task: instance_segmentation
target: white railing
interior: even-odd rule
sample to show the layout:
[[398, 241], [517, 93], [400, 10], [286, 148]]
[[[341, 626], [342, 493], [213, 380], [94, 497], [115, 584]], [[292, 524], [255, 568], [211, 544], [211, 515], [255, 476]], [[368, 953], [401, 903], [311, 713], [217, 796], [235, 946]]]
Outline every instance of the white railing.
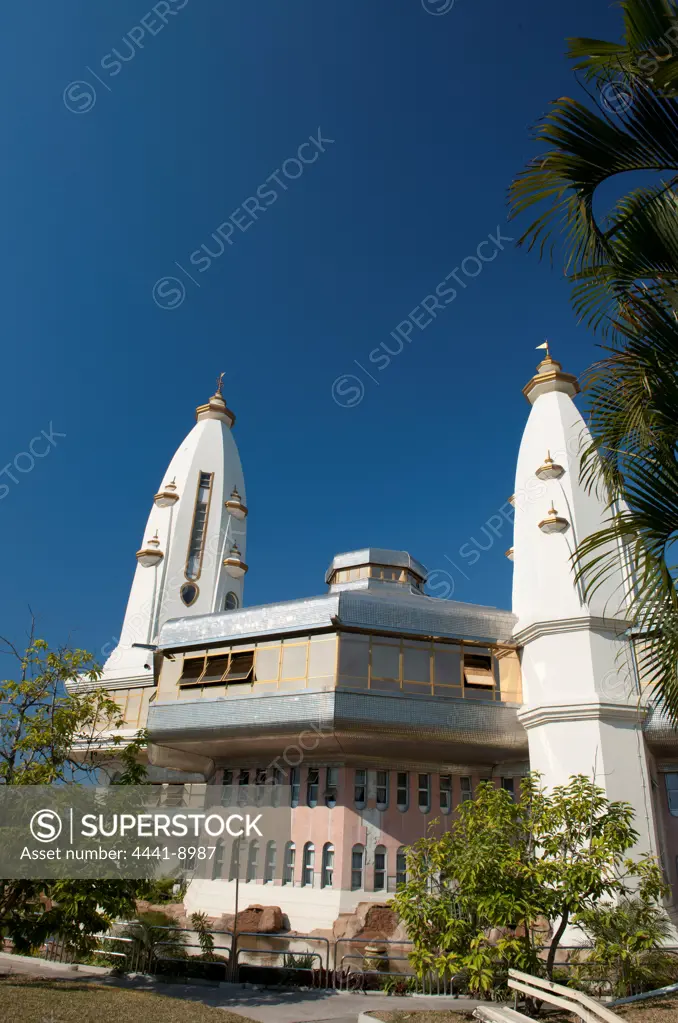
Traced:
[[510, 969], [508, 984], [511, 989], [574, 1013], [587, 1023], [620, 1023], [621, 1018], [591, 997], [577, 990], [535, 976]]

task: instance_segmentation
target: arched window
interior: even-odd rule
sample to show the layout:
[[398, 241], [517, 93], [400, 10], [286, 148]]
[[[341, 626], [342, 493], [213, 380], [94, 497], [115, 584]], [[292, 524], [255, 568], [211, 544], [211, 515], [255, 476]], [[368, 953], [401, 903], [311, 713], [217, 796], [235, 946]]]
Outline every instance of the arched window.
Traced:
[[256, 880], [257, 865], [259, 849], [259, 842], [254, 838], [249, 844], [247, 868], [246, 881], [251, 882]]
[[383, 811], [388, 808], [389, 800], [389, 771], [376, 771], [376, 799], [377, 809]]
[[216, 844], [212, 868], [212, 879], [217, 880], [222, 878], [224, 858], [224, 844], [222, 840], [218, 840]]
[[396, 886], [407, 883], [407, 867], [406, 856], [404, 847], [400, 847], [397, 852], [396, 857]]
[[385, 846], [377, 846], [375, 850], [374, 871], [374, 891], [384, 891], [386, 888], [387, 864], [387, 852]]
[[263, 880], [264, 884], [273, 882], [275, 872], [276, 860], [276, 843], [272, 841], [267, 842], [266, 850], [264, 876]]
[[359, 890], [363, 888], [364, 857], [365, 853], [364, 846], [357, 844], [352, 848], [351, 875], [351, 890]]
[[240, 851], [241, 841], [240, 839], [236, 839], [233, 844], [231, 852], [231, 857], [229, 871], [229, 881], [232, 881], [239, 877], [240, 873]]
[[307, 775], [307, 805], [312, 808], [317, 806], [319, 789], [319, 769], [317, 768], [309, 767]]
[[397, 807], [400, 812], [407, 812], [409, 805], [409, 772], [397, 772], [397, 778], [396, 801]]
[[223, 772], [222, 782], [221, 803], [222, 807], [227, 807], [231, 805], [233, 790], [233, 771], [225, 769]]
[[283, 869], [282, 884], [294, 884], [294, 875], [296, 848], [294, 842], [288, 842], [285, 847]]
[[329, 888], [333, 887], [334, 857], [334, 846], [330, 843], [326, 843], [323, 848], [321, 884], [321, 888]]
[[431, 808], [431, 778], [430, 774], [419, 774], [418, 779], [418, 806], [421, 811], [425, 813], [429, 812]]
[[315, 847], [313, 843], [307, 842], [304, 847], [303, 853], [302, 876], [302, 885], [312, 887], [314, 880]]
[[224, 611], [231, 611], [239, 608], [239, 599], [236, 593], [232, 591], [226, 593], [224, 604]]
[[335, 808], [337, 801], [337, 796], [339, 777], [339, 772], [337, 767], [326, 767], [325, 805], [329, 808]]
[[191, 581], [198, 580], [201, 571], [205, 537], [212, 487], [213, 473], [200, 472], [198, 482], [195, 505], [185, 572], [186, 578]]
[[357, 809], [363, 809], [366, 804], [367, 780], [367, 773], [366, 769], [356, 769], [354, 773], [354, 804]]
[[298, 807], [300, 795], [300, 767], [291, 767], [289, 777], [290, 785], [291, 808]]

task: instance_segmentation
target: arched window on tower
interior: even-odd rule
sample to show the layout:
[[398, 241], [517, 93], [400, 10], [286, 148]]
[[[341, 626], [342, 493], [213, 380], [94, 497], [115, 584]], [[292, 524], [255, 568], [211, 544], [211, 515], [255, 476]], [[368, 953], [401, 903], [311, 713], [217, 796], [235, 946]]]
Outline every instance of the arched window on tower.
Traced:
[[192, 526], [191, 531], [185, 573], [187, 579], [193, 581], [198, 579], [201, 571], [207, 522], [212, 489], [213, 474], [201, 471], [199, 475]]
[[239, 599], [236, 593], [232, 591], [226, 593], [224, 604], [224, 611], [231, 611], [235, 610], [239, 608]]

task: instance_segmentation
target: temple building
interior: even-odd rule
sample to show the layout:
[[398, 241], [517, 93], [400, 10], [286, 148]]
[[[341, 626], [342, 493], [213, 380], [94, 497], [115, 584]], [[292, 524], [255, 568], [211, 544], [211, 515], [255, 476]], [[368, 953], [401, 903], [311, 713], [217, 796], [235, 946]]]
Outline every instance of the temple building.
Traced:
[[[548, 353], [523, 391], [531, 407], [517, 460], [514, 497], [513, 604], [511, 611], [432, 597], [425, 592], [427, 569], [407, 552], [370, 547], [334, 556], [319, 595], [253, 607], [244, 606], [247, 507], [243, 474], [232, 430], [235, 420], [220, 390], [196, 410], [197, 422], [172, 460], [155, 495], [140, 550], [119, 644], [106, 662], [102, 684], [120, 705], [128, 734], [148, 728], [150, 780], [178, 785], [207, 782], [222, 786], [226, 804], [241, 786], [285, 784], [292, 805], [292, 838], [283, 848], [251, 846], [241, 901], [280, 906], [294, 930], [330, 929], [341, 914], [351, 913], [360, 902], [385, 900], [407, 874], [403, 849], [421, 836], [436, 817], [444, 829], [483, 779], [514, 792], [529, 769], [539, 770], [547, 787], [563, 783], [575, 772], [593, 776], [611, 798], [629, 800], [635, 809], [639, 851], [656, 852], [675, 886], [678, 845], [678, 737], [659, 713], [648, 710], [636, 664], [632, 623], [627, 619], [622, 566], [587, 600], [574, 576], [571, 557], [578, 542], [603, 526], [609, 513], [604, 493], [589, 493], [579, 478], [579, 457], [590, 436], [573, 400], [579, 385]], [[205, 910], [211, 917], [233, 912], [236, 882], [230, 864], [216, 860], [212, 878], [191, 883], [185, 900], [188, 911]]]

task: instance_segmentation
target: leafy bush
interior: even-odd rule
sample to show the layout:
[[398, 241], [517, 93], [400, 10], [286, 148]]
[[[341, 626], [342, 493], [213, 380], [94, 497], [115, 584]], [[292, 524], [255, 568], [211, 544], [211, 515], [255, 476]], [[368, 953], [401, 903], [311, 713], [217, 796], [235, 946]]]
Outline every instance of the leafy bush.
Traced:
[[289, 969], [300, 969], [311, 970], [318, 964], [311, 950], [298, 953], [286, 953], [283, 958], [283, 967]]
[[187, 958], [186, 936], [172, 917], [161, 911], [147, 911], [139, 914], [138, 919], [126, 924], [120, 936], [132, 938], [134, 944], [129, 955], [131, 961], [138, 964], [138, 968], [142, 970], [153, 969], [157, 972], [161, 972], [158, 968], [163, 960]]
[[602, 904], [578, 914], [577, 922], [584, 927], [589, 937], [584, 953], [577, 954], [575, 961], [577, 965], [575, 976], [579, 983], [589, 984], [602, 974], [609, 979], [609, 988], [618, 998], [663, 986], [678, 981], [678, 956], [661, 948], [670, 934], [670, 922], [662, 907], [633, 898], [625, 898], [616, 904]]

